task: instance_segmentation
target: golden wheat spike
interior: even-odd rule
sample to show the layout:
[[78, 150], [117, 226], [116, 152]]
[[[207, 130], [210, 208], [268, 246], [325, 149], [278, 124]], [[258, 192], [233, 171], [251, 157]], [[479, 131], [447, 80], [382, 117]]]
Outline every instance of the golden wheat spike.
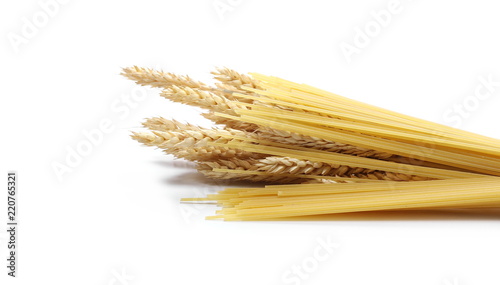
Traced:
[[165, 89], [161, 94], [161, 96], [172, 101], [203, 108], [211, 111], [224, 113], [234, 115], [236, 115], [235, 109], [243, 108], [237, 106], [231, 101], [224, 97], [217, 94], [213, 92], [204, 90], [197, 88], [192, 88], [184, 86], [179, 86], [173, 85]]
[[257, 89], [262, 89], [259, 84], [259, 81], [253, 78], [249, 75], [243, 74], [231, 69], [224, 67], [218, 67], [215, 71], [211, 72], [214, 76], [214, 78], [218, 80], [226, 86], [230, 86], [237, 90], [247, 92], [241, 87], [244, 86]]
[[[229, 139], [221, 135], [230, 136], [230, 135], [245, 136], [252, 136], [252, 134], [236, 130], [228, 129], [223, 130], [219, 129], [207, 129], [191, 125], [178, 124], [170, 127], [176, 127], [176, 131], [132, 132], [131, 137], [144, 145], [157, 147], [164, 150], [167, 154], [172, 154], [176, 157], [194, 161], [199, 161], [234, 158], [237, 157], [241, 159], [248, 158], [262, 158], [266, 155], [246, 151], [221, 147], [209, 146], [208, 143], [215, 142], [223, 143], [228, 141]], [[167, 119], [162, 122], [169, 122]]]
[[429, 180], [424, 177], [387, 172], [355, 167], [350, 167], [343, 165], [335, 165], [291, 158], [287, 157], [270, 156], [262, 159], [248, 159], [244, 160], [240, 158], [223, 159], [207, 162], [200, 162], [199, 166], [202, 171], [227, 169], [234, 170], [241, 170], [237, 173], [233, 172], [225, 172], [222, 174], [209, 173], [214, 177], [233, 179], [255, 181], [255, 172], [259, 172], [259, 174], [267, 174], [267, 176], [304, 178], [311, 175], [311, 179], [324, 176], [326, 180], [330, 177], [357, 178], [397, 181], [412, 181]]
[[198, 88], [202, 90], [211, 90], [212, 88], [201, 82], [194, 80], [186, 75], [177, 75], [173, 73], [160, 71], [148, 68], [146, 68], [135, 66], [123, 68], [121, 75], [122, 75], [134, 81], [138, 84], [143, 86], [147, 86], [163, 88], [167, 88], [173, 85], [182, 86], [186, 86], [192, 88]]

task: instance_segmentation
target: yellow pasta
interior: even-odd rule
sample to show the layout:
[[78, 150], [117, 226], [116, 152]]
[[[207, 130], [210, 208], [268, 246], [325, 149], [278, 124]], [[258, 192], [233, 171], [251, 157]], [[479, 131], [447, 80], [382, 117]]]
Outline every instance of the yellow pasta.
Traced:
[[[231, 141], [224, 143], [212, 143], [211, 145], [229, 147], [246, 151], [358, 167], [429, 177], [434, 180], [407, 182], [382, 181], [359, 183], [272, 185], [262, 188], [230, 188], [208, 197], [203, 201], [213, 201], [224, 208], [207, 219], [242, 220], [254, 220], [365, 211], [437, 208], [496, 207], [500, 204], [500, 167], [500, 144], [498, 140], [411, 117], [349, 99], [305, 85], [258, 74], [251, 74], [261, 81], [260, 89], [243, 87], [253, 95], [235, 93], [235, 97], [251, 100], [255, 103], [239, 102], [235, 104], [242, 107], [236, 111], [237, 116], [216, 112], [217, 116], [287, 132], [369, 148], [397, 155], [407, 156], [416, 150], [423, 162], [433, 163], [431, 167], [424, 165], [411, 165], [318, 150], [310, 148], [239, 136], [225, 136]], [[217, 169], [216, 171], [242, 174], [267, 175], [256, 171]], [[334, 181], [341, 181], [341, 178], [329, 177]], [[196, 201], [188, 198], [182, 201]]]
[[[475, 178], [399, 183], [371, 183], [325, 184], [315, 189], [309, 185], [302, 185], [298, 187], [288, 187], [284, 186], [259, 189], [252, 188], [236, 189], [225, 193], [209, 195], [204, 201], [213, 201], [226, 208], [217, 212], [219, 214], [208, 219], [220, 218], [226, 220], [255, 220], [339, 213], [384, 210], [398, 210], [432, 208], [446, 208], [497, 207], [500, 203], [500, 178], [486, 178]], [[187, 198], [182, 201], [200, 201]]]

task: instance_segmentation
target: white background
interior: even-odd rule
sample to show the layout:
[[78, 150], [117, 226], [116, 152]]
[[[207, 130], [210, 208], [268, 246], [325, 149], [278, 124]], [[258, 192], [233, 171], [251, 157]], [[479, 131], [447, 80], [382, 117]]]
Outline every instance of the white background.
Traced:
[[[204, 221], [216, 209], [211, 206], [197, 207], [179, 204], [179, 198], [199, 196], [224, 187], [203, 179], [187, 163], [173, 160], [156, 149], [143, 147], [129, 138], [129, 131], [140, 126], [143, 118], [157, 116], [204, 124], [197, 110], [169, 102], [158, 95], [158, 90], [138, 87], [118, 74], [122, 67], [137, 65], [190, 75], [201, 80], [210, 80], [210, 70], [217, 66], [227, 66], [243, 72], [255, 71], [317, 86], [346, 96], [419, 117], [500, 138], [499, 121], [500, 87], [496, 86], [488, 98], [476, 99], [475, 90], [481, 84], [480, 77], [500, 81], [500, 18], [496, 1], [398, 1], [395, 13], [381, 25], [372, 23], [381, 10], [388, 11], [389, 1], [214, 1], [68, 1], [51, 6], [49, 16], [42, 6], [48, 1], [2, 1], [0, 8], [1, 175], [5, 177], [8, 170], [17, 170], [19, 174], [19, 248], [18, 279], [6, 277], [6, 233], [1, 226], [1, 284], [396, 284], [499, 284], [500, 229], [498, 213], [446, 213], [426, 212], [413, 214], [345, 215], [314, 221], [260, 222], [232, 222]], [[113, 129], [75, 166], [59, 180], [53, 169], [54, 163], [64, 163], [70, 149], [87, 140], [83, 133], [97, 130], [102, 120], [110, 122]], [[311, 269], [318, 239], [332, 239], [340, 245], [326, 258]], [[354, 38], [368, 27], [372, 29], [369, 41], [347, 60], [341, 49], [342, 43], [354, 45]], [[309, 271], [308, 276], [287, 281], [288, 270], [305, 263]], [[6, 220], [6, 190], [0, 196], [2, 221]], [[468, 108], [465, 114], [456, 115], [455, 106]], [[38, 25], [26, 34], [26, 21]]]

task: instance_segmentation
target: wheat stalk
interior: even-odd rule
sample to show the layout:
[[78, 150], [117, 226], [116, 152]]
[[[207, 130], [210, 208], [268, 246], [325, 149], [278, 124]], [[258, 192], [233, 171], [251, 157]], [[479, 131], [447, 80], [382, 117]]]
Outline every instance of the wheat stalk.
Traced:
[[241, 87], [244, 86], [255, 89], [262, 89], [259, 84], [259, 81], [255, 79], [248, 75], [240, 73], [234, 70], [224, 67], [218, 67], [215, 71], [211, 72], [214, 76], [215, 79], [219, 80], [222, 84], [222, 86], [229, 86], [229, 89], [244, 93], [248, 92]]
[[[377, 151], [361, 148], [354, 146], [325, 140], [273, 129], [269, 128], [260, 128], [258, 133], [242, 132], [235, 129], [219, 130], [221, 131], [208, 130], [187, 124], [182, 124], [173, 120], [167, 120], [163, 118], [150, 118], [143, 125], [148, 128], [153, 130], [168, 131], [174, 130], [183, 131], [189, 130], [194, 131], [205, 132], [205, 134], [213, 138], [218, 131], [218, 135], [228, 135], [248, 137], [255, 139], [272, 141], [290, 145], [298, 145], [312, 148], [322, 150], [340, 153], [387, 160], [392, 158], [394, 159], [398, 156]], [[231, 120], [223, 123], [227, 124], [238, 123], [238, 121]], [[253, 130], [253, 126], [252, 126], [247, 129]], [[238, 128], [242, 128], [242, 126], [237, 126]]]
[[173, 86], [182, 86], [196, 89], [204, 91], [209, 91], [214, 93], [229, 100], [239, 100], [231, 94], [235, 91], [242, 91], [231, 85], [217, 86], [220, 88], [215, 88], [204, 83], [193, 79], [186, 75], [178, 75], [173, 73], [154, 70], [154, 69], [138, 67], [138, 66], [123, 68], [122, 75], [134, 81], [139, 85], [163, 88], [169, 88]]
[[357, 167], [351, 167], [343, 165], [335, 165], [319, 162], [315, 162], [286, 157], [271, 156], [259, 160], [254, 167], [259, 171], [264, 171], [275, 174], [300, 174], [320, 176], [333, 176], [349, 178], [363, 178], [381, 180], [403, 181], [424, 180], [429, 179], [413, 175], [408, 175], [396, 173], [375, 170]]
[[151, 117], [153, 118], [148, 118], [141, 124], [146, 128], [147, 128], [151, 130], [160, 131], [173, 131], [178, 130], [176, 131], [191, 130], [197, 130], [201, 129], [197, 126], [187, 123], [182, 123], [176, 120], [171, 119], [173, 120], [166, 119], [162, 117]]
[[253, 168], [252, 165], [258, 161], [251, 159], [246, 159], [246, 160], [231, 158], [233, 159], [200, 162], [197, 167], [198, 171], [207, 177], [207, 178], [219, 180], [241, 180], [255, 182], [277, 183], [281, 184], [298, 183], [302, 183], [313, 179], [290, 176], [270, 175], [259, 175], [224, 172], [214, 171], [214, 169], [249, 170]]
[[262, 158], [264, 155], [236, 149], [231, 149], [223, 147], [213, 146], [205, 146], [201, 143], [196, 143], [198, 142], [192, 138], [181, 133], [170, 132], [172, 133], [164, 132], [160, 135], [154, 132], [132, 132], [132, 138], [148, 146], [154, 146], [162, 149], [165, 153], [174, 155], [177, 158], [182, 158], [191, 161], [210, 161], [222, 159], [231, 159], [236, 157], [240, 159], [255, 158]]
[[[266, 155], [236, 149], [232, 149], [221, 147], [208, 145], [213, 142], [222, 143], [226, 143], [231, 139], [224, 136], [255, 137], [251, 133], [230, 129], [207, 129], [191, 125], [188, 125], [163, 119], [161, 120], [164, 131], [140, 132], [132, 132], [131, 137], [144, 145], [157, 147], [179, 158], [184, 158], [189, 160], [202, 161], [237, 157], [241, 159], [248, 158], [264, 158]], [[166, 130], [169, 126], [174, 131]]]
[[173, 86], [165, 88], [161, 94], [161, 96], [172, 101], [189, 105], [202, 108], [209, 110], [209, 112], [201, 115], [217, 124], [224, 125], [230, 128], [248, 131], [253, 131], [258, 127], [254, 124], [243, 122], [217, 116], [214, 112], [218, 112], [236, 116], [237, 114], [235, 110], [246, 107], [241, 107], [235, 104], [234, 101], [230, 100], [225, 96], [219, 95], [227, 93], [224, 91], [214, 92], [191, 87], [171, 85]]
[[[156, 131], [177, 131], [190, 130], [199, 131], [204, 129], [191, 124], [181, 123], [175, 120], [170, 120], [160, 117], [153, 117], [145, 120], [142, 124], [145, 128]], [[239, 123], [239, 121], [232, 120], [228, 120], [222, 121], [221, 118], [212, 113], [203, 113], [202, 116], [219, 124], [225, 125], [224, 130], [237, 131], [237, 130], [246, 131], [238, 134], [242, 135], [247, 136], [252, 134], [256, 127], [255, 125], [246, 123]], [[220, 129], [214, 129], [217, 130], [222, 130]]]
[[[240, 73], [234, 70], [225, 67], [221, 67], [216, 69], [216, 71], [210, 72], [215, 76], [213, 77], [222, 83], [216, 83], [216, 86], [227, 91], [231, 93], [231, 95], [228, 95], [228, 99], [251, 104], [281, 109], [286, 110], [292, 110], [291, 108], [284, 106], [259, 101], [258, 97], [262, 96], [247, 89], [249, 88], [259, 90], [265, 90], [260, 85], [258, 80], [255, 79], [248, 75]], [[254, 97], [253, 99], [247, 98], [243, 98], [233, 95], [234, 92], [241, 93], [246, 95], [250, 95]]]
[[236, 106], [233, 102], [222, 96], [216, 94], [210, 91], [202, 90], [198, 88], [192, 88], [184, 86], [180, 86], [172, 85], [171, 87], [165, 88], [161, 95], [163, 97], [175, 102], [177, 102], [189, 105], [203, 108], [211, 111], [225, 113], [225, 114], [236, 115], [235, 110], [243, 107]]
[[215, 92], [202, 90], [197, 88], [193, 88], [182, 86], [176, 86], [174, 85], [163, 90], [161, 96], [172, 101], [203, 108], [210, 111], [201, 115], [217, 124], [224, 125], [230, 128], [248, 131], [254, 131], [257, 127], [255, 124], [234, 120], [217, 116], [214, 112], [224, 113], [230, 115], [237, 116], [237, 110], [245, 107], [239, 106], [234, 103], [236, 101], [229, 100], [227, 97], [219, 95], [222, 92]]
[[138, 67], [138, 66], [123, 68], [122, 75], [134, 81], [138, 84], [144, 86], [158, 87], [162, 88], [166, 88], [170, 87], [174, 85], [181, 86], [186, 86], [192, 88], [198, 88], [202, 90], [211, 90], [212, 88], [201, 82], [194, 80], [186, 75], [177, 75], [173, 73], [154, 70], [154, 69]]
[[[233, 179], [255, 181], [265, 181], [267, 176], [277, 178], [285, 176], [298, 178], [304, 178], [304, 175], [315, 176], [350, 178], [359, 178], [379, 180], [402, 181], [412, 181], [427, 180], [428, 178], [410, 175], [388, 172], [356, 167], [351, 167], [343, 165], [335, 165], [318, 162], [314, 162], [286, 157], [270, 156], [265, 158], [259, 159], [243, 160], [238, 158], [224, 159], [207, 162], [198, 162], [199, 169], [203, 170], [205, 175], [212, 177], [218, 177], [218, 179]], [[225, 169], [249, 171], [249, 173], [257, 171], [267, 175], [256, 175], [241, 173], [224, 172], [216, 171], [218, 169]], [[256, 179], [255, 176], [265, 176]]]
[[143, 143], [154, 146], [175, 147], [182, 144], [182, 147], [192, 147], [207, 146], [210, 142], [226, 143], [234, 139], [233, 137], [250, 138], [254, 139], [258, 137], [255, 134], [233, 129], [209, 129], [191, 125], [179, 124], [174, 126], [176, 129], [172, 130], [145, 132], [133, 132], [133, 138], [138, 140]]

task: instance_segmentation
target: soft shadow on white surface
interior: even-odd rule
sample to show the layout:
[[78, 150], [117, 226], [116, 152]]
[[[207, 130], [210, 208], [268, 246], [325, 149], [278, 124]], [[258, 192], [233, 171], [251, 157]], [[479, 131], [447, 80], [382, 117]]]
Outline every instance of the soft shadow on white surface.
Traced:
[[206, 186], [235, 187], [254, 187], [256, 188], [263, 187], [267, 184], [264, 183], [240, 181], [217, 180], [206, 178], [203, 174], [194, 172], [187, 172], [174, 176], [169, 176], [164, 178], [164, 182], [169, 185], [180, 185], [201, 186], [205, 185]]
[[196, 164], [188, 161], [178, 160], [157, 160], [159, 161], [154, 161], [155, 164], [162, 166], [171, 168], [184, 169], [194, 169]]
[[183, 172], [177, 175], [166, 174], [163, 179], [163, 183], [170, 185], [200, 186], [210, 186], [233, 187], [264, 187], [267, 183], [240, 181], [218, 180], [211, 179], [207, 178], [202, 174], [197, 172], [194, 163], [185, 161], [173, 160], [160, 160], [153, 163], [166, 168], [171, 168], [187, 170], [192, 170], [187, 172]]

